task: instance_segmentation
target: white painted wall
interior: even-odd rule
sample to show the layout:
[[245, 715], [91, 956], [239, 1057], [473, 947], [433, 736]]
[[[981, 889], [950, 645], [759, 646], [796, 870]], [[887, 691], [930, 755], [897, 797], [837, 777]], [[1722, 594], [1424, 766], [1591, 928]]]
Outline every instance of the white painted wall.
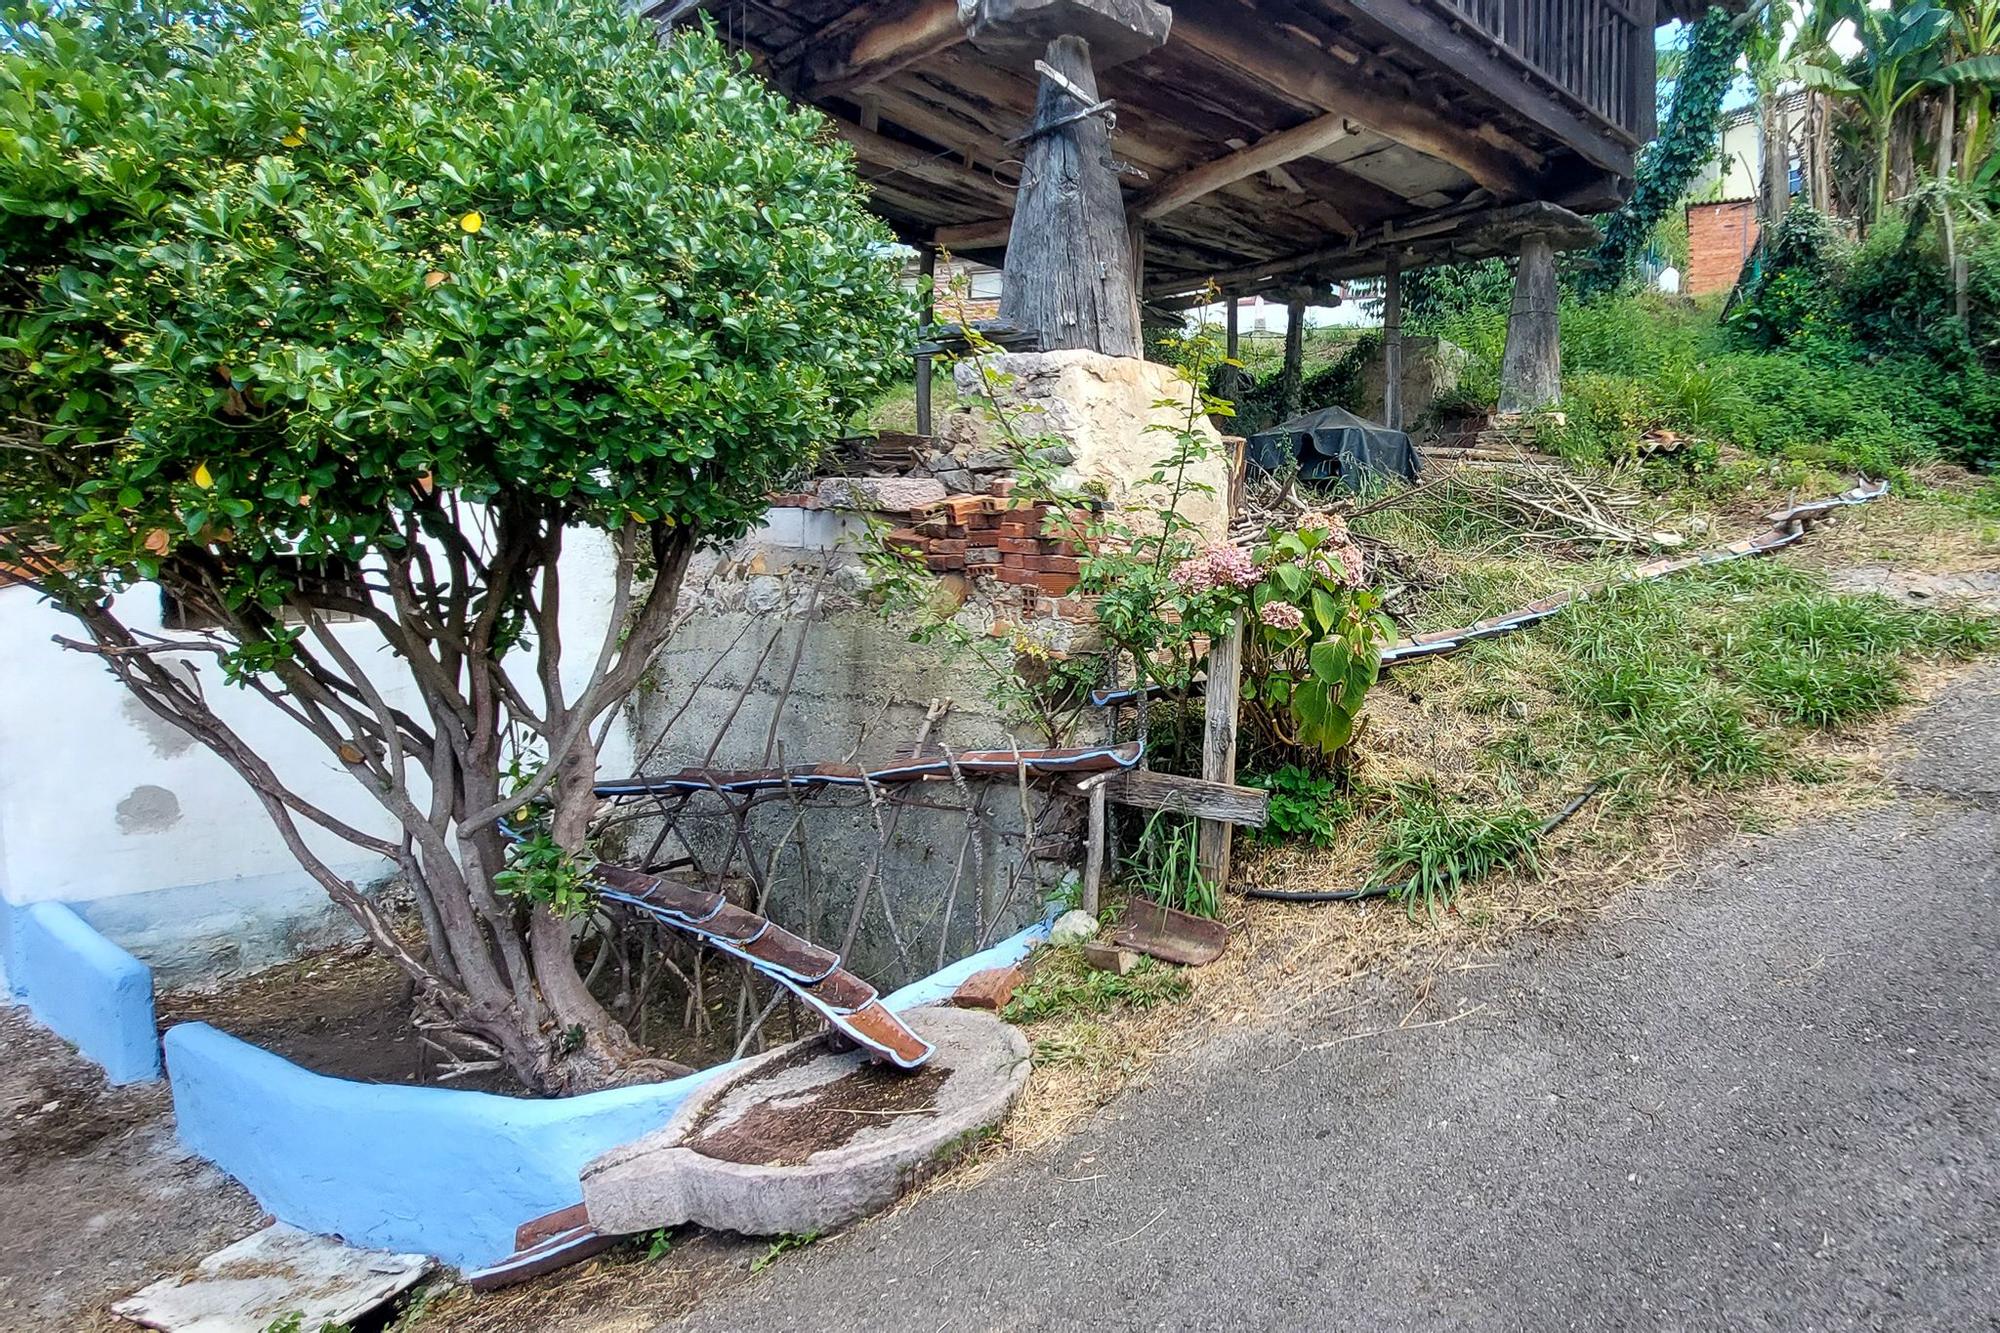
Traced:
[[[282, 922], [324, 905], [324, 894], [297, 865], [242, 779], [205, 748], [146, 710], [91, 657], [56, 646], [52, 636], [82, 638], [79, 626], [24, 585], [0, 589], [0, 676], [9, 694], [0, 714], [0, 896], [13, 905], [55, 899], [82, 905], [95, 924], [145, 957], [225, 932], [288, 928]], [[392, 822], [319, 743], [260, 697], [224, 684], [212, 657], [191, 656], [212, 705], [305, 797], [360, 828], [388, 835]], [[609, 541], [596, 532], [571, 535], [562, 565], [567, 687], [573, 692], [590, 670], [611, 601]], [[334, 630], [395, 702], [422, 714], [413, 688], [372, 627], [355, 622]], [[315, 852], [364, 883], [386, 874], [389, 865], [306, 825]], [[140, 585], [118, 598], [118, 610], [134, 628], [158, 630], [161, 598], [155, 585]], [[607, 745], [608, 770], [630, 765], [629, 731], [621, 721]], [[539, 693], [523, 679], [530, 700]]]

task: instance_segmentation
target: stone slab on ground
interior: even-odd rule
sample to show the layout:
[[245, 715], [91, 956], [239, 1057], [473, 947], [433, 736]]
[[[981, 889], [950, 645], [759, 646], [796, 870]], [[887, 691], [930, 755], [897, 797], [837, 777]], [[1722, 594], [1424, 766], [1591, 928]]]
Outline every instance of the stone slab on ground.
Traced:
[[170, 1333], [264, 1333], [271, 1325], [295, 1315], [300, 1330], [317, 1330], [326, 1325], [344, 1326], [380, 1307], [418, 1281], [432, 1266], [429, 1256], [362, 1250], [276, 1222], [202, 1260], [192, 1272], [160, 1281], [111, 1306], [113, 1313], [140, 1326]]
[[1015, 1028], [984, 1012], [936, 1006], [907, 1013], [906, 1021], [938, 1050], [923, 1068], [907, 1073], [864, 1060], [860, 1052], [833, 1052], [817, 1037], [783, 1047], [695, 1094], [663, 1129], [597, 1158], [582, 1171], [583, 1194], [592, 1224], [605, 1233], [627, 1233], [690, 1223], [756, 1235], [822, 1232], [856, 1220], [891, 1204], [929, 1162], [1003, 1118], [1025, 1083], [1029, 1068], [1029, 1045]]
[[1910, 604], [1938, 609], [1959, 609], [2000, 615], [2000, 570], [1936, 573], [1898, 569], [1888, 565], [1865, 565], [1832, 572], [1828, 581], [1838, 591], [1881, 594]]

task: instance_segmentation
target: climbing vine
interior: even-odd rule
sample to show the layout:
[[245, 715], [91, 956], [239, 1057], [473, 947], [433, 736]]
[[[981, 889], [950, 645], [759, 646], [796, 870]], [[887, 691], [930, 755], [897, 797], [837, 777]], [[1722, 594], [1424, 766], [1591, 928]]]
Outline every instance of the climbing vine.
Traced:
[[1685, 60], [1676, 83], [1665, 130], [1641, 151], [1633, 194], [1606, 222], [1604, 238], [1592, 255], [1596, 266], [1579, 280], [1579, 289], [1586, 297], [1615, 291], [1625, 283], [1635, 259], [1662, 217], [1680, 200], [1692, 179], [1715, 153], [1722, 100], [1735, 75], [1735, 66], [1742, 49], [1744, 29], [1721, 8], [1712, 8], [1691, 31]]

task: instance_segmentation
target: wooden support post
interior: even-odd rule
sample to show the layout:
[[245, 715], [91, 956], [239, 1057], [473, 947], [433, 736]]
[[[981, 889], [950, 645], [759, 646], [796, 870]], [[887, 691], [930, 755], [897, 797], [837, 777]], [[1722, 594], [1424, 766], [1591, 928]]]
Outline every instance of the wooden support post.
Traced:
[[1131, 291], [1133, 327], [1138, 335], [1140, 349], [1138, 355], [1144, 356], [1145, 335], [1144, 330], [1143, 299], [1146, 259], [1145, 218], [1134, 210], [1127, 216], [1127, 237], [1131, 268]]
[[[932, 434], [932, 393], [933, 363], [930, 355], [917, 355], [915, 367], [915, 430], [917, 435], [927, 437]], [[934, 322], [935, 302], [933, 284], [935, 280], [937, 251], [933, 245], [920, 246], [920, 272], [925, 288], [921, 309], [924, 336], [928, 338], [928, 329]]]
[[1287, 302], [1287, 323], [1280, 383], [1280, 421], [1288, 420], [1300, 414], [1303, 376], [1303, 344], [1306, 304], [1304, 298], [1295, 296]]
[[1020, 328], [1040, 332], [1048, 350], [1083, 348], [1113, 356], [1137, 357], [1141, 350], [1132, 259], [1119, 184], [1110, 151], [1108, 128], [1103, 114], [1084, 114], [1078, 96], [1096, 101], [1098, 94], [1088, 44], [1078, 36], [1059, 36], [1049, 43], [1045, 61], [1058, 77], [1042, 76], [1034, 116], [1023, 151], [1024, 165], [1010, 232], [1000, 316]]
[[1231, 296], [1226, 303], [1226, 355], [1233, 360], [1239, 358], [1239, 298]]
[[1080, 905], [1081, 909], [1096, 918], [1100, 908], [1100, 893], [1107, 857], [1109, 784], [1098, 780], [1089, 792], [1087, 858]]
[[1499, 410], [1504, 413], [1531, 412], [1554, 407], [1560, 403], [1560, 344], [1554, 252], [1546, 235], [1533, 232], [1522, 237], [1501, 371]]
[[1383, 346], [1384, 393], [1383, 400], [1384, 424], [1392, 429], [1402, 429], [1404, 411], [1402, 398], [1403, 358], [1401, 272], [1400, 255], [1393, 250], [1389, 253], [1384, 274]]
[[[1233, 784], [1235, 776], [1238, 706], [1243, 630], [1241, 617], [1237, 616], [1227, 634], [1212, 641], [1208, 658], [1202, 776], [1206, 781]], [[1230, 865], [1233, 824], [1217, 821], [1201, 821], [1198, 833], [1198, 864], [1202, 874], [1219, 889], [1227, 884]]]

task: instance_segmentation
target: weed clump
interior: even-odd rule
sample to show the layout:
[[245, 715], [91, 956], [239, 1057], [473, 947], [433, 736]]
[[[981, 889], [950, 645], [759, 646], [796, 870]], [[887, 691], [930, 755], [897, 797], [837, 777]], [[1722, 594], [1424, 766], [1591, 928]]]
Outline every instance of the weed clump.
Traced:
[[1518, 802], [1489, 806], [1445, 795], [1425, 786], [1411, 786], [1399, 793], [1398, 810], [1377, 856], [1374, 883], [1395, 884], [1390, 893], [1414, 910], [1420, 905], [1432, 915], [1450, 903], [1468, 885], [1510, 864], [1534, 870], [1541, 820]]

